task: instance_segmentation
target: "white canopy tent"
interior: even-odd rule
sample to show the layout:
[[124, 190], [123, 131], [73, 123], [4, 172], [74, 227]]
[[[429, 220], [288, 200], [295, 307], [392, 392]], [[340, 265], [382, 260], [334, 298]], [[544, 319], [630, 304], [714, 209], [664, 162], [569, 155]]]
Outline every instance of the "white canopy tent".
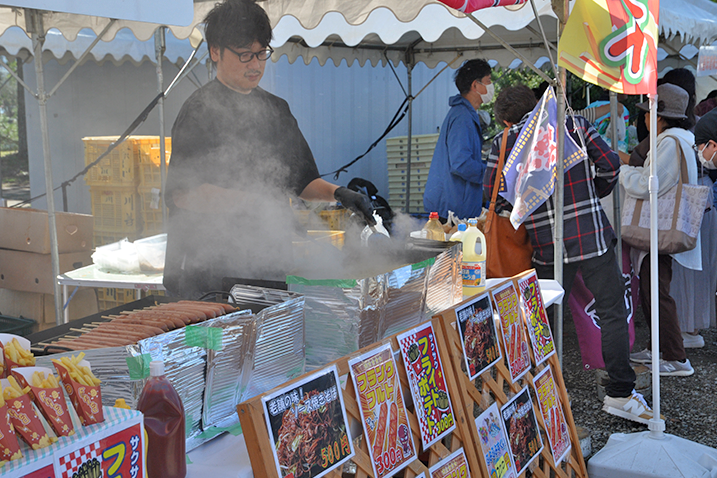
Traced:
[[[510, 56], [498, 51], [499, 42], [488, 40], [489, 36], [471, 20], [433, 0], [409, 2], [394, 0], [267, 0], [261, 3], [275, 28], [277, 50], [291, 58], [317, 58], [323, 63], [327, 59], [377, 63], [386, 61], [403, 62], [410, 66], [420, 61], [435, 65], [461, 53], [465, 58], [496, 55], [501, 66], [510, 64]], [[14, 7], [0, 7], [0, 33], [15, 25], [32, 35], [34, 56], [40, 56], [48, 29], [57, 28], [67, 40], [75, 40], [82, 28], [89, 28], [102, 40], [113, 39], [121, 29], [128, 28], [138, 40], [149, 40], [160, 24], [124, 20], [112, 20], [98, 16], [36, 11]], [[706, 0], [686, 0], [679, 2], [662, 2], [660, 28], [669, 40], [679, 35], [698, 44], [714, 41], [716, 33], [717, 6]], [[535, 15], [528, 4], [516, 11], [501, 8], [484, 10], [474, 14], [492, 31], [505, 35], [509, 43], [519, 48], [529, 62], [538, 63], [546, 51], [535, 23]], [[213, 1], [194, 1], [194, 18], [189, 25], [168, 27], [175, 38], [182, 39], [189, 37], [194, 27], [214, 5]], [[546, 19], [543, 23], [548, 39], [557, 38], [557, 22], [549, 0], [536, 0], [535, 5], [537, 13]], [[46, 118], [42, 122], [46, 169], [50, 170], [46, 178], [46, 190], [53, 189]], [[41, 117], [45, 116], [47, 94], [45, 90], [41, 62], [36, 62], [36, 66]], [[54, 232], [54, 202], [48, 194], [48, 210]], [[56, 302], [56, 313], [59, 321], [61, 304]], [[53, 263], [57, 263], [56, 248], [53, 248]], [[78, 58], [78, 63], [86, 59], [84, 54]]]

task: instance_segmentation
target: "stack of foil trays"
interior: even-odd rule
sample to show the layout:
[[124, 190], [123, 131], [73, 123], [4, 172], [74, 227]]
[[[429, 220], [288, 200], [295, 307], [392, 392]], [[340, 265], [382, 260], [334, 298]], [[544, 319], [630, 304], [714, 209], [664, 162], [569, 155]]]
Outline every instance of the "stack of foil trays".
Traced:
[[401, 331], [419, 324], [462, 300], [461, 249], [459, 243], [444, 249], [434, 257], [367, 278], [338, 280], [329, 279], [319, 280], [294, 276], [288, 277], [289, 289], [304, 296], [305, 300], [306, 336], [306, 365], [308, 370], [319, 368], [332, 361]]
[[[135, 407], [149, 372], [149, 361], [164, 360], [166, 375], [182, 399], [186, 417], [187, 451], [193, 449], [239, 423], [236, 408], [237, 404], [304, 373], [304, 298], [296, 293], [250, 286], [236, 285], [231, 292], [236, 304], [241, 310], [194, 325], [209, 328], [205, 333], [195, 328], [182, 328], [143, 340], [129, 346], [86, 350], [85, 354], [95, 374], [102, 382], [103, 405], [112, 406], [117, 398], [124, 398], [130, 407]], [[52, 366], [51, 359], [73, 354], [63, 353], [37, 358], [37, 366]]]

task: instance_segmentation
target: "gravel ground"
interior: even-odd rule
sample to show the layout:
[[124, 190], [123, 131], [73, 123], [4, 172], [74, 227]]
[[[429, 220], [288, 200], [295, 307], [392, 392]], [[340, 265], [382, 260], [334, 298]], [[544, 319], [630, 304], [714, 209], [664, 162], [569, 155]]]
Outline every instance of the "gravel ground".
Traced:
[[[717, 328], [702, 331], [706, 346], [701, 349], [687, 349], [687, 354], [696, 373], [689, 377], [661, 377], [660, 383], [661, 399], [661, 412], [665, 417], [667, 433], [715, 448], [717, 447], [717, 377]], [[574, 326], [568, 310], [564, 326], [564, 342], [563, 375], [571, 400], [572, 410], [576, 425], [586, 428], [592, 432], [592, 453], [596, 452], [602, 448], [612, 433], [628, 433], [648, 430], [647, 426], [610, 415], [601, 410], [602, 403], [598, 401], [595, 374], [593, 370], [585, 371], [583, 367]], [[633, 351], [642, 350], [649, 341], [649, 330], [646, 324], [641, 310], [638, 305], [636, 316], [636, 339]]]

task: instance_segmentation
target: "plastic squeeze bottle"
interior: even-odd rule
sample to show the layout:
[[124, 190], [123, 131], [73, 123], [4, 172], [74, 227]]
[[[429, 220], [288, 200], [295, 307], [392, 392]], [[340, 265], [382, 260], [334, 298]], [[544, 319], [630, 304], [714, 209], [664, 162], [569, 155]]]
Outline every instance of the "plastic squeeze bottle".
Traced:
[[431, 212], [429, 215], [429, 220], [423, 228], [424, 231], [426, 231], [426, 238], [432, 240], [445, 241], [445, 234], [442, 226], [438, 218], [439, 217], [437, 212]]
[[144, 423], [148, 440], [147, 465], [147, 477], [152, 478], [184, 478], [186, 474], [185, 439], [185, 418], [183, 406], [180, 397], [164, 374], [164, 363], [160, 361], [151, 361], [150, 366], [150, 377], [143, 389], [136, 408], [144, 414]]
[[486, 260], [486, 241], [484, 235], [477, 227], [477, 219], [470, 219], [468, 222], [468, 228], [462, 235], [460, 240], [463, 244], [462, 273], [463, 289], [463, 298], [475, 295], [485, 290], [486, 284], [485, 272]]
[[463, 223], [459, 223], [457, 227], [457, 231], [451, 235], [449, 241], [454, 242], [460, 242], [462, 241], [462, 237], [467, 229], [467, 225]]

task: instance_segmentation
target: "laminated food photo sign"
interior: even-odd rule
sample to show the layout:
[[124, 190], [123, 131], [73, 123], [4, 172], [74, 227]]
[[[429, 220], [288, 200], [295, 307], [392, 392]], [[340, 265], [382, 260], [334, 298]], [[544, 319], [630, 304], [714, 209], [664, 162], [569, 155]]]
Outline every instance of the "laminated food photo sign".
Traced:
[[346, 413], [337, 368], [333, 366], [319, 371], [263, 397], [262, 401], [273, 454], [278, 476], [282, 478], [318, 478], [339, 467], [354, 455], [353, 445]]
[[440, 461], [429, 469], [430, 478], [470, 478], [469, 468], [463, 448], [460, 448], [444, 459]]
[[514, 383], [531, 369], [528, 341], [523, 323], [518, 295], [514, 283], [509, 281], [491, 290], [492, 295], [499, 315], [504, 347], [512, 382]]
[[567, 423], [563, 411], [562, 405], [553, 376], [551, 368], [548, 365], [543, 371], [536, 375], [533, 381], [550, 446], [553, 459], [556, 464], [561, 462], [568, 454], [571, 448], [571, 442]]
[[450, 397], [447, 387], [442, 362], [438, 348], [434, 331], [431, 322], [426, 323], [397, 337], [406, 371], [420, 428], [421, 437], [424, 450], [442, 438], [455, 429], [455, 420]]
[[521, 475], [533, 460], [538, 457], [543, 448], [543, 443], [541, 438], [528, 387], [526, 386], [501, 408], [501, 414], [508, 436], [509, 445], [518, 475]]
[[38, 478], [110, 477], [145, 478], [145, 444], [143, 418], [141, 412], [110, 407], [104, 407], [105, 422], [88, 426], [80, 426], [78, 422], [75, 428], [76, 432], [74, 436], [59, 437], [58, 441], [48, 447], [37, 450], [22, 447], [22, 458], [5, 463], [2, 469], [2, 476]]
[[359, 403], [359, 407], [375, 478], [380, 478], [393, 475], [414, 460], [417, 454], [407, 416], [399, 377], [390, 344], [386, 344], [348, 361], [348, 363]]
[[461, 338], [464, 358], [469, 377], [472, 381], [501, 359], [501, 351], [493, 318], [493, 311], [488, 293], [485, 293], [463, 306], [455, 309], [457, 320], [457, 328]]
[[551, 355], [555, 352], [555, 347], [541, 293], [539, 282], [535, 270], [522, 278], [518, 279], [518, 288], [520, 293], [521, 305], [524, 311], [536, 366], [540, 365]]
[[508, 443], [505, 427], [500, 417], [500, 412], [495, 402], [475, 419], [475, 423], [480, 439], [480, 446], [484, 460], [487, 466], [488, 474], [491, 478], [517, 478], [517, 476]]

